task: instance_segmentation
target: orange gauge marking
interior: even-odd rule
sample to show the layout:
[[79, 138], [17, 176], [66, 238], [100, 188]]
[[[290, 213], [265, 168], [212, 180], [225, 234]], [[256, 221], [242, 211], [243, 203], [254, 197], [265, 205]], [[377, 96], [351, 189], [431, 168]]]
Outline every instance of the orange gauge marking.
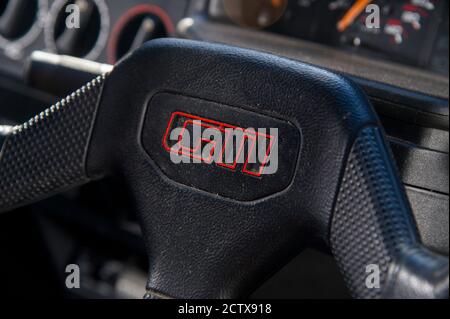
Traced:
[[373, 0], [357, 0], [353, 5], [346, 13], [342, 19], [338, 22], [337, 27], [338, 31], [341, 32], [345, 31], [355, 20], [362, 12], [372, 1]]

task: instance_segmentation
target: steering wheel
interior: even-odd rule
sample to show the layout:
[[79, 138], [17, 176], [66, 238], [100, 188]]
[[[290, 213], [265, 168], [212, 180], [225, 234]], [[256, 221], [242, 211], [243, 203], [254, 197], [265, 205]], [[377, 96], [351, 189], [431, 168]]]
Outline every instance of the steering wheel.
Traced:
[[[429, 251], [421, 243], [412, 214], [378, 119], [364, 93], [346, 78], [312, 66], [266, 54], [227, 46], [182, 40], [164, 39], [149, 42], [116, 65], [111, 73], [97, 78], [60, 102], [13, 130], [4, 143], [0, 156], [0, 212], [8, 211], [43, 199], [60, 192], [113, 174], [121, 178], [130, 191], [143, 233], [149, 260], [148, 298], [230, 298], [245, 297], [304, 248], [311, 247], [329, 250], [335, 258], [351, 293], [356, 298], [448, 298], [448, 258]], [[226, 140], [234, 132], [244, 132], [239, 145], [258, 145], [255, 141], [266, 141], [266, 158], [256, 162], [247, 161], [255, 150], [240, 151], [246, 161], [217, 161], [225, 154], [218, 141], [220, 136]], [[203, 137], [190, 148], [184, 145], [184, 134], [196, 130], [219, 133], [212, 138]], [[207, 156], [196, 158], [195, 147], [214, 145], [209, 152], [217, 160], [209, 162]], [[238, 145], [229, 139], [222, 144]], [[177, 127], [184, 133], [172, 134]]]

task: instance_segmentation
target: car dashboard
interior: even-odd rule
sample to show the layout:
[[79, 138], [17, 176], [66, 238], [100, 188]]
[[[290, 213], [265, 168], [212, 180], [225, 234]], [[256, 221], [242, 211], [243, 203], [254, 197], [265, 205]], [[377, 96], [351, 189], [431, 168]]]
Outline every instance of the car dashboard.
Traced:
[[[449, 13], [449, 2], [442, 0], [355, 1], [349, 0], [257, 0], [120, 0], [8, 0], [0, 3], [0, 128], [23, 122], [62, 98], [32, 85], [26, 80], [30, 55], [36, 50], [76, 57], [111, 65], [115, 64], [146, 41], [163, 37], [177, 37], [201, 41], [218, 42], [268, 52], [321, 67], [347, 76], [365, 90], [377, 112], [387, 134], [424, 243], [432, 250], [448, 255], [449, 186], [448, 177]], [[56, 295], [74, 298], [140, 298], [144, 294], [147, 266], [145, 252], [132, 204], [120, 179], [109, 179], [76, 189], [37, 204], [22, 209], [26, 215], [25, 230], [34, 240], [24, 240], [12, 227], [25, 215], [0, 215], [0, 245], [14, 265], [26, 265], [26, 258], [16, 252], [26, 249], [39, 264], [35, 271], [24, 274], [25, 269], [10, 269], [5, 265], [0, 273], [21, 272], [24, 276], [0, 279], [13, 289], [28, 282], [44, 282], [43, 297]], [[306, 251], [254, 293], [254, 298], [283, 297], [348, 297], [334, 264], [326, 252]], [[72, 263], [83, 265], [84, 289], [68, 292], [62, 284], [66, 265]], [[80, 26], [68, 29], [71, 11], [67, 7], [75, 3], [80, 7]], [[306, 282], [312, 283], [309, 289], [297, 289]], [[378, 20], [371, 15], [378, 10], [380, 14]], [[363, 9], [372, 4], [374, 12]], [[327, 285], [331, 288], [325, 292], [320, 287]], [[17, 296], [25, 292], [16, 289]]]
[[[393, 1], [364, 1], [364, 7], [371, 4], [379, 14], [378, 20], [372, 20], [373, 11], [351, 11], [354, 1], [348, 0], [325, 1], [321, 0], [287, 1], [225, 1], [221, 0], [203, 1], [111, 1], [105, 0], [85, 1], [87, 8], [81, 12], [81, 21], [87, 21], [74, 32], [64, 24], [69, 15], [66, 8], [77, 1], [34, 0], [30, 1], [4, 1], [0, 9], [0, 58], [5, 62], [1, 66], [2, 71], [18, 77], [22, 76], [23, 64], [34, 49], [79, 57], [104, 63], [114, 64], [140, 41], [139, 37], [155, 38], [169, 36], [181, 36], [176, 27], [181, 28], [182, 33], [186, 31], [186, 22], [182, 19], [202, 14], [209, 21], [267, 33], [271, 33], [294, 39], [304, 40], [334, 48], [344, 52], [386, 61], [391, 61], [441, 75], [448, 76], [448, 1], [409, 0]], [[366, 20], [374, 25], [368, 27]], [[145, 28], [153, 29], [146, 32]]]
[[[267, 8], [263, 7], [258, 8], [252, 7], [252, 1], [243, 1], [241, 6], [237, 5], [238, 1], [229, 1], [234, 5], [223, 5], [223, 1], [217, 1], [211, 5], [209, 11], [212, 18], [227, 21], [246, 27], [260, 28], [266, 31], [298, 39], [306, 40], [337, 48], [346, 52], [359, 54], [375, 58], [402, 63], [445, 75], [448, 75], [448, 20], [446, 2], [416, 1], [363, 1], [361, 8], [372, 5], [375, 11], [355, 10], [350, 10], [355, 1], [336, 1], [279, 1], [278, 7], [268, 4]], [[372, 21], [370, 15], [374, 12], [380, 12], [380, 19]], [[371, 24], [366, 24], [366, 20], [375, 25], [372, 29]], [[276, 8], [280, 11], [277, 15]], [[271, 20], [277, 21], [271, 24]]]

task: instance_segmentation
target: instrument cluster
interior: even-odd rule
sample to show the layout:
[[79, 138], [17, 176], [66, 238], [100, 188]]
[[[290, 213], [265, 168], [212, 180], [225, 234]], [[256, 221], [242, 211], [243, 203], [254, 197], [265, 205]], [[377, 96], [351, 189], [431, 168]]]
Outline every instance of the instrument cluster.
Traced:
[[173, 35], [176, 23], [183, 18], [190, 0], [156, 0], [150, 1], [126, 0], [4, 0], [0, 2], [0, 70], [16, 76], [20, 76], [26, 59], [34, 50], [42, 50], [54, 53], [74, 56], [105, 63], [113, 63], [148, 40]]
[[249, 28], [260, 29], [291, 37], [307, 40], [340, 48], [346, 50], [387, 60], [391, 60], [448, 75], [448, 0], [326, 0], [212, 0], [209, 7], [210, 16], [214, 19], [227, 19], [232, 23]]
[[[234, 0], [208, 0], [208, 12], [209, 18], [235, 24], [244, 28], [259, 29], [281, 35], [323, 44], [360, 55], [397, 62], [448, 76], [449, 30], [448, 0]], [[33, 50], [43, 50], [54, 53], [69, 55], [112, 64], [150, 39], [175, 35], [176, 24], [187, 15], [192, 4], [200, 1], [190, 0], [27, 0], [2, 0], [0, 4], [0, 70], [21, 78], [24, 63]], [[79, 19], [74, 19], [74, 7]]]

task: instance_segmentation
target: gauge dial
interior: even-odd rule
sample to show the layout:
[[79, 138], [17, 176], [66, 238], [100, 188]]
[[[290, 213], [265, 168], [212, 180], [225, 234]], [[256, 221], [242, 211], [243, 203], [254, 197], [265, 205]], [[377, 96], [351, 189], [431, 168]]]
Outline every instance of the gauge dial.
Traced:
[[288, 0], [224, 0], [223, 2], [225, 10], [231, 20], [240, 25], [255, 28], [266, 28], [275, 23], [283, 14], [287, 6]]
[[170, 36], [175, 33], [175, 28], [168, 14], [161, 7], [154, 5], [143, 4], [133, 7], [123, 14], [113, 28], [108, 45], [108, 62], [114, 64], [122, 57], [140, 47], [145, 42], [153, 39]]
[[24, 49], [33, 43], [37, 38], [41, 31], [48, 9], [48, 4], [47, 0], [9, 0], [0, 2], [0, 49], [3, 49], [5, 55], [12, 59], [17, 60], [22, 59]]
[[[421, 67], [426, 67], [430, 61], [438, 30], [448, 3], [444, 0], [319, 0], [303, 0], [281, 1], [276, 4], [272, 1], [222, 0], [225, 10], [234, 22], [244, 26], [257, 27], [276, 33], [319, 43], [351, 50], [359, 53]], [[270, 15], [271, 19], [263, 18]]]
[[[75, 56], [93, 60], [97, 59], [106, 44], [108, 38], [110, 25], [109, 12], [104, 0], [56, 0], [50, 8], [49, 17], [45, 26], [45, 41], [48, 50], [55, 53]], [[76, 5], [79, 9], [79, 26], [75, 28], [68, 27], [67, 20], [72, 11], [67, 9], [69, 5]]]
[[432, 47], [433, 37], [430, 36], [429, 30], [439, 23], [440, 17], [435, 15], [442, 11], [437, 9], [445, 2], [437, 0], [410, 0], [396, 1], [378, 0], [376, 1], [368, 1], [379, 9], [379, 21], [378, 25], [374, 24], [369, 21], [373, 16], [373, 12], [367, 12], [364, 10], [350, 23], [343, 29], [339, 29], [340, 23], [337, 27], [340, 34], [340, 40], [342, 44], [370, 50], [375, 53], [393, 54], [398, 59], [408, 63], [419, 65], [425, 64], [429, 59], [430, 52], [425, 52], [425, 48]]

